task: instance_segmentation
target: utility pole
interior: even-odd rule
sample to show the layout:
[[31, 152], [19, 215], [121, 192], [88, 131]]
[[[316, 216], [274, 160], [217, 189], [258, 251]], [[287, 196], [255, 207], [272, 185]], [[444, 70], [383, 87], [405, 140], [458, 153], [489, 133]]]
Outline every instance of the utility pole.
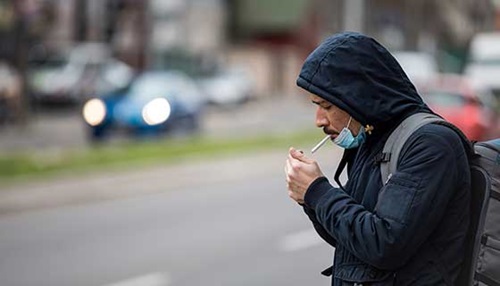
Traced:
[[77, 42], [81, 42], [86, 40], [87, 38], [87, 0], [76, 0], [74, 3], [74, 17], [75, 21], [74, 40]]
[[422, 2], [425, 4], [425, 1], [420, 1], [407, 0], [403, 3], [405, 4], [404, 10], [405, 20], [406, 18], [405, 27], [405, 32], [406, 36], [405, 43], [405, 49], [410, 50], [416, 50], [418, 45], [419, 34], [419, 30], [421, 25], [420, 19], [426, 18], [422, 14], [423, 9], [422, 8]]
[[26, 74], [27, 70], [27, 46], [29, 38], [27, 31], [27, 26], [25, 20], [26, 16], [23, 9], [24, 1], [22, 0], [11, 0], [11, 4], [14, 6], [15, 20], [14, 28], [15, 34], [13, 44], [15, 48], [14, 63], [20, 78], [21, 84], [19, 101], [17, 105], [19, 108], [17, 116], [17, 121], [22, 125], [26, 125], [28, 121], [29, 111], [29, 106], [27, 82], [27, 78]]
[[364, 27], [365, 21], [364, 23], [365, 13], [365, 0], [344, 0], [344, 19], [343, 24], [344, 30], [349, 31], [364, 32]]
[[500, 0], [493, 0], [492, 2], [495, 10], [494, 21], [494, 29], [500, 31]]

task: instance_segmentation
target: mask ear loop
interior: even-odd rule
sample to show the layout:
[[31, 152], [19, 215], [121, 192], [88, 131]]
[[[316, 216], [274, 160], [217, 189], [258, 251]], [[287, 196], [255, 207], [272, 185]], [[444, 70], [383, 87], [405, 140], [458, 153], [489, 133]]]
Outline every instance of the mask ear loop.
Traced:
[[350, 116], [348, 123], [346, 127], [347, 127], [348, 130], [350, 125], [350, 124], [352, 120], [352, 116]]
[[[351, 115], [346, 128], [349, 129], [349, 130], [351, 133], [352, 135], [352, 131], [350, 131], [350, 128], [349, 127], [352, 120], [352, 116]], [[357, 135], [358, 133], [358, 136], [361, 131], [363, 127], [362, 124], [359, 129]]]
[[[351, 115], [347, 125], [347, 129], [351, 130], [350, 129], [349, 127], [352, 120], [352, 116]], [[362, 124], [359, 129], [357, 134], [359, 134], [361, 131], [363, 127]], [[373, 128], [372, 126], [370, 130], [368, 130], [369, 134], [371, 134], [371, 132], [373, 129]]]

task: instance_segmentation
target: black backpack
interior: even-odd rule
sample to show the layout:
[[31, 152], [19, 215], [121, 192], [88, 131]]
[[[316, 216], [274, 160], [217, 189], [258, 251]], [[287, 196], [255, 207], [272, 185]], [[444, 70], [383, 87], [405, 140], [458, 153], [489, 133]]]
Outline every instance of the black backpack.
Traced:
[[458, 128], [436, 115], [425, 113], [417, 113], [405, 119], [391, 134], [384, 146], [382, 155], [381, 170], [382, 182], [386, 183], [397, 168], [398, 157], [406, 141], [414, 131], [425, 124], [434, 123], [442, 124], [455, 130], [470, 147], [471, 153], [469, 160], [471, 171], [471, 222], [466, 242], [464, 263], [460, 274], [456, 282], [457, 286], [483, 285], [494, 286], [500, 286], [500, 138], [495, 140], [480, 142], [470, 142]]

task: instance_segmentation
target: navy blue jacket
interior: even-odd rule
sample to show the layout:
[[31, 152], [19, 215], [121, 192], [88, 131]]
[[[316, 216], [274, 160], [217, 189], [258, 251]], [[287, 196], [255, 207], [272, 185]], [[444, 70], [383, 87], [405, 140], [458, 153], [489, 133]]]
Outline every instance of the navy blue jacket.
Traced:
[[382, 183], [378, 158], [391, 131], [405, 118], [417, 112], [432, 112], [422, 100], [397, 62], [388, 51], [373, 39], [357, 33], [341, 33], [327, 39], [306, 59], [297, 81], [299, 86], [325, 99], [344, 110], [363, 125], [371, 125], [375, 128], [359, 148], [345, 151], [344, 158], [347, 162], [348, 180], [342, 188], [335, 187], [324, 177], [314, 181], [306, 191], [304, 208], [320, 236], [335, 248], [332, 285], [352, 285], [356, 283], [367, 285], [452, 285], [459, 272], [462, 259], [462, 251], [468, 226], [470, 177], [466, 151], [460, 137], [450, 128], [436, 124], [430, 124], [420, 128], [409, 138], [400, 155], [398, 169], [384, 187]]

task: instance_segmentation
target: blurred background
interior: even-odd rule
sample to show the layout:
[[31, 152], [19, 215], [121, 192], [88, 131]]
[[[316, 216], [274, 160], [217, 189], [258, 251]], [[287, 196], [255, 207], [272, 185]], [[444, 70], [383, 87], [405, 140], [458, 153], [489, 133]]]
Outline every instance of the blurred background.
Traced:
[[[500, 137], [500, 0], [442, 0], [438, 1], [348, 0], [0, 0], [0, 253], [0, 285], [131, 285], [154, 286], [177, 285], [329, 285], [329, 280], [318, 273], [330, 265], [333, 250], [318, 239], [299, 207], [288, 199], [282, 166], [290, 145], [307, 150], [323, 137], [314, 127], [314, 109], [294, 83], [304, 58], [329, 34], [346, 30], [364, 32], [388, 47], [431, 108], [462, 129], [472, 141]], [[314, 155], [328, 175], [334, 171], [341, 151], [331, 143]]]

